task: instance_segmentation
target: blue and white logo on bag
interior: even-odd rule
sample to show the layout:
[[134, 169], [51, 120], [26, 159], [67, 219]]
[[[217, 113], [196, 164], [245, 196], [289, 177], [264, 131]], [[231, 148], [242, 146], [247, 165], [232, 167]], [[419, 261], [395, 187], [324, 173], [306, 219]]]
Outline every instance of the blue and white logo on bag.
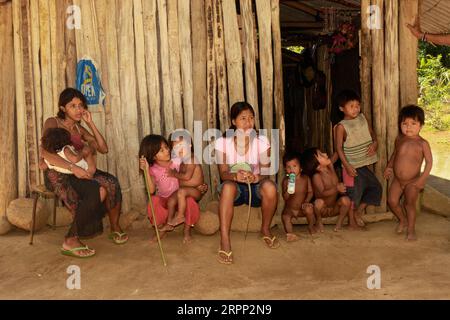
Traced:
[[83, 93], [87, 100], [87, 105], [102, 105], [104, 101], [105, 94], [102, 88], [99, 75], [97, 69], [93, 60], [87, 57], [84, 57], [78, 62], [77, 67], [76, 88]]

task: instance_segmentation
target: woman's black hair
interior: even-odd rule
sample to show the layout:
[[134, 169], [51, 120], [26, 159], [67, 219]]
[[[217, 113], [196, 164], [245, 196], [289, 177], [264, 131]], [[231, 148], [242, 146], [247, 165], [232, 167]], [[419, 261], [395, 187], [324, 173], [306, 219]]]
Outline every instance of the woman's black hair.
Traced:
[[422, 108], [416, 105], [408, 105], [403, 107], [400, 111], [398, 118], [398, 122], [399, 132], [401, 132], [401, 124], [405, 119], [410, 118], [420, 122], [421, 125], [424, 125], [425, 116], [424, 111]]
[[60, 94], [58, 104], [58, 108], [59, 110], [57, 114], [57, 117], [61, 119], [65, 119], [65, 113], [64, 111], [60, 109], [60, 107], [64, 107], [71, 101], [75, 98], [79, 98], [81, 101], [85, 109], [87, 109], [87, 101], [85, 97], [79, 90], [72, 88], [65, 88]]
[[145, 157], [149, 165], [153, 165], [154, 161], [154, 158], [161, 148], [161, 144], [164, 143], [168, 146], [170, 146], [168, 142], [164, 137], [160, 135], [150, 134], [143, 138], [143, 139], [140, 144], [139, 154], [139, 158], [143, 156]]
[[45, 131], [41, 140], [43, 149], [51, 153], [56, 153], [60, 151], [64, 146], [72, 144], [71, 139], [71, 135], [69, 131], [65, 129], [61, 128], [49, 128]]
[[319, 162], [317, 158], [317, 153], [319, 149], [317, 147], [313, 147], [308, 149], [303, 152], [301, 159], [301, 165], [303, 172], [307, 175], [311, 177], [315, 174], [319, 165]]
[[[242, 112], [246, 110], [250, 110], [253, 115], [254, 116], [255, 116], [255, 112], [252, 106], [247, 102], [241, 101], [242, 102], [237, 102], [232, 105], [230, 112], [230, 119], [231, 121], [236, 119], [239, 115]], [[232, 123], [229, 129], [234, 130], [236, 130], [236, 126], [233, 124]], [[255, 127], [254, 128], [256, 131]]]

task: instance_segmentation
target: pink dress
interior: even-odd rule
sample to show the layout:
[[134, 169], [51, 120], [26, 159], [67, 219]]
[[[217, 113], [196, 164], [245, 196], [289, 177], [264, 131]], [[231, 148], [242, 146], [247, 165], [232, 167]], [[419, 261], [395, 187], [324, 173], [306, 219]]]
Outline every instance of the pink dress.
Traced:
[[[168, 168], [159, 165], [155, 163], [149, 169], [149, 174], [153, 177], [157, 190], [155, 195], [151, 197], [154, 210], [155, 211], [156, 225], [167, 224], [168, 214], [167, 200], [173, 193], [179, 189], [179, 182], [177, 178], [168, 176], [167, 171], [169, 168], [179, 170], [180, 162], [175, 160], [171, 162]], [[192, 226], [198, 221], [200, 214], [200, 210], [197, 202], [192, 197], [188, 197], [185, 215], [185, 223]], [[154, 224], [150, 203], [148, 205], [148, 215], [151, 223]]]

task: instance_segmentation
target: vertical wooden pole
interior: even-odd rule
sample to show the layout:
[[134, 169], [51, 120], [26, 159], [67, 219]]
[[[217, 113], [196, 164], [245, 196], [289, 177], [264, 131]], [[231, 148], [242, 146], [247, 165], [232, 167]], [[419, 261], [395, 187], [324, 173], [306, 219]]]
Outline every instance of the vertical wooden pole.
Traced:
[[260, 127], [258, 101], [256, 71], [256, 60], [255, 47], [256, 47], [254, 31], [254, 19], [252, 9], [252, 0], [240, 0], [240, 6], [243, 25], [244, 60], [245, 68], [246, 101], [252, 105], [255, 111], [255, 124], [258, 129]]
[[[385, 63], [384, 58], [385, 52], [384, 31], [385, 29], [383, 24], [381, 29], [371, 29], [372, 38], [373, 58], [373, 70], [372, 74], [373, 90], [373, 114], [374, 130], [376, 134], [378, 142], [378, 153], [379, 159], [375, 166], [375, 174], [382, 186], [383, 190], [381, 205], [376, 209], [380, 212], [386, 212], [386, 181], [383, 177], [383, 172], [387, 162], [386, 141], [386, 111], [385, 88]], [[373, 4], [380, 8], [379, 12], [381, 21], [384, 21], [383, 8], [384, 0], [373, 0]]]
[[[216, 72], [216, 61], [214, 47], [214, 21], [213, 0], [205, 0], [206, 31], [207, 37], [207, 102], [207, 121], [208, 129], [216, 129], [216, 100], [217, 86], [216, 79], [217, 81]], [[219, 177], [217, 165], [210, 165], [210, 188], [214, 193], [219, 183]], [[213, 156], [216, 152], [212, 152]]]
[[418, 41], [411, 33], [407, 27], [407, 23], [413, 23], [418, 13], [418, 0], [400, 0], [399, 13], [399, 55], [401, 58], [399, 62], [400, 76], [400, 107], [404, 106], [408, 104], [417, 104], [418, 94], [417, 63], [417, 57]]
[[386, 46], [385, 53], [385, 58], [386, 92], [386, 103], [387, 137], [387, 158], [388, 160], [393, 151], [395, 142], [398, 132], [398, 127], [397, 123], [399, 106], [399, 52], [398, 25], [398, 1], [394, 0], [385, 0], [386, 12], [386, 23], [385, 42]]
[[14, 35], [14, 54], [15, 76], [16, 113], [17, 147], [17, 151], [18, 193], [19, 197], [26, 197], [27, 183], [26, 134], [26, 107], [24, 81], [24, 63], [22, 59], [22, 54], [23, 50], [22, 41], [21, 4], [21, 0], [14, 0], [12, 3], [13, 25]]
[[157, 0], [158, 14], [159, 29], [160, 35], [159, 37], [160, 41], [160, 49], [161, 67], [163, 91], [163, 105], [164, 115], [165, 133], [168, 134], [175, 129], [174, 118], [174, 111], [172, 101], [172, 89], [170, 72], [169, 53], [168, 33], [167, 14], [167, 4], [166, 0]]
[[13, 32], [13, 17], [12, 10], [18, 3], [8, 2], [0, 5], [0, 49], [0, 61], [3, 61], [0, 65], [0, 90], [2, 93], [0, 96], [0, 126], [2, 130], [0, 137], [0, 144], [3, 150], [0, 156], [1, 165], [0, 170], [0, 223], [2, 223], [1, 219], [6, 216], [6, 209], [11, 201], [17, 197], [17, 183], [16, 150], [15, 127], [16, 129], [15, 116], [15, 96], [14, 92], [15, 86], [15, 68], [14, 55], [19, 52], [15, 50]]
[[[195, 72], [193, 74], [193, 89], [194, 121], [199, 121], [201, 124], [202, 130], [195, 130], [193, 138], [196, 139], [202, 140], [202, 144], [198, 145], [194, 151], [197, 152], [199, 160], [202, 160], [204, 177], [206, 183], [210, 184], [210, 169], [211, 165], [204, 163], [203, 154], [203, 148], [205, 144], [203, 141], [203, 132], [208, 128], [207, 119], [207, 79], [206, 70], [207, 48], [206, 23], [205, 10], [205, 0], [191, 0], [191, 15], [192, 43], [192, 67]], [[216, 192], [210, 188], [202, 199], [199, 205], [203, 208], [206, 206], [207, 202], [211, 200], [211, 193]], [[201, 150], [197, 149], [201, 146]]]
[[191, 10], [191, 5], [189, 1], [182, 0], [178, 0], [178, 11], [179, 33], [179, 40], [181, 60], [182, 89], [184, 117], [184, 127], [193, 134], [194, 122], [193, 90], [192, 77], [193, 79], [192, 70], [192, 48], [191, 35], [192, 33], [190, 20]]
[[369, 12], [370, 0], [361, 0], [361, 38], [360, 42], [361, 54], [361, 66], [360, 70], [361, 74], [361, 107], [364, 114], [369, 124], [373, 123], [372, 122], [372, 105], [371, 92], [372, 94], [371, 76], [372, 50], [371, 33], [368, 25], [370, 17]]
[[[261, 75], [263, 124], [265, 129], [270, 130], [273, 128], [273, 69], [272, 46], [271, 23], [271, 6], [270, 1], [255, 1], [256, 5], [259, 36], [259, 62]], [[268, 131], [268, 137], [270, 140], [270, 131]]]
[[167, 11], [168, 31], [169, 51], [170, 71], [170, 75], [172, 90], [172, 98], [174, 119], [173, 117], [175, 129], [183, 128], [184, 118], [182, 106], [181, 91], [181, 78], [180, 51], [179, 40], [178, 17], [177, 0], [167, 0]]
[[147, 77], [145, 65], [145, 47], [144, 34], [143, 13], [142, 0], [134, 0], [133, 3], [134, 30], [135, 38], [136, 71], [138, 94], [138, 109], [140, 128], [139, 140], [151, 132], [149, 109], [148, 93], [147, 88]]
[[237, 20], [236, 1], [232, 0], [222, 0], [223, 22], [223, 26], [225, 43], [225, 47], [228, 81], [229, 103], [230, 108], [235, 102], [244, 101], [243, 67], [242, 60], [241, 46], [238, 23]]
[[274, 100], [276, 119], [276, 126], [279, 130], [279, 149], [277, 150], [272, 147], [272, 153], [276, 153], [278, 150], [278, 164], [276, 167], [278, 170], [277, 181], [280, 188], [283, 177], [283, 171], [280, 166], [282, 157], [285, 151], [285, 121], [284, 119], [285, 115], [283, 89], [283, 74], [282, 57], [281, 42], [280, 19], [280, 15], [279, 0], [271, 0], [271, 10], [272, 14], [271, 18], [272, 24], [272, 34], [274, 65]]
[[[117, 175], [121, 186], [123, 198], [122, 203], [122, 212], [128, 212], [131, 208], [132, 204], [131, 199], [131, 191], [129, 171], [129, 155], [126, 151], [127, 146], [125, 137], [126, 133], [127, 125], [123, 120], [121, 111], [122, 107], [122, 102], [120, 86], [119, 48], [118, 42], [117, 21], [117, 13], [116, 0], [106, 0], [106, 5], [112, 13], [106, 21], [105, 29], [106, 39], [105, 38], [108, 60], [107, 64], [108, 78], [108, 84], [110, 96], [110, 105], [112, 117], [113, 137], [113, 150], [117, 150], [115, 157], [116, 159]], [[125, 112], [130, 105], [124, 104]]]
[[224, 46], [223, 24], [221, 0], [213, 0], [213, 12], [214, 34], [214, 44], [216, 59], [216, 71], [217, 81], [218, 105], [220, 125], [221, 131], [225, 131], [229, 126], [228, 94], [227, 89], [227, 77]]
[[144, 17], [143, 18], [145, 43], [145, 56], [146, 62], [147, 82], [151, 123], [152, 133], [161, 135], [163, 126], [161, 122], [161, 109], [160, 80], [158, 66], [159, 62], [158, 49], [157, 20], [157, 5], [156, 0], [147, 0], [143, 2]]

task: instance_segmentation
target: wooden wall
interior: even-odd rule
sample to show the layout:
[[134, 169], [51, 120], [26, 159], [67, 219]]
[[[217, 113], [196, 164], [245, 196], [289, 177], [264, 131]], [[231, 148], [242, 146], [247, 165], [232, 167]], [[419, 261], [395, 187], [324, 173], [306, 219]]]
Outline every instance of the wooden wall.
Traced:
[[[195, 120], [201, 121], [204, 128], [218, 128], [222, 131], [230, 126], [229, 109], [234, 102], [245, 99], [252, 103], [258, 113], [258, 96], [263, 107], [261, 128], [271, 128], [283, 123], [283, 116], [273, 117], [274, 105], [278, 113], [283, 113], [281, 71], [281, 50], [279, 18], [279, 1], [225, 0], [13, 0], [8, 4], [12, 11], [14, 32], [15, 84], [18, 172], [18, 196], [25, 196], [33, 185], [43, 183], [43, 177], [37, 166], [39, 140], [45, 119], [56, 114], [59, 93], [66, 87], [75, 85], [76, 62], [86, 55], [95, 60], [106, 96], [105, 106], [91, 109], [96, 125], [106, 138], [110, 149], [109, 155], [98, 157], [99, 167], [118, 176], [122, 187], [124, 211], [145, 205], [144, 183], [138, 169], [138, 149], [140, 141], [146, 134], [154, 133], [166, 136], [174, 129], [182, 127], [193, 130]], [[210, 188], [205, 201], [213, 197], [219, 180], [216, 166], [203, 165]], [[72, 17], [66, 11], [72, 4], [81, 9], [81, 29], [68, 29], [65, 22]], [[261, 80], [257, 78], [256, 67], [260, 65]], [[257, 56], [263, 63], [257, 64]]]

